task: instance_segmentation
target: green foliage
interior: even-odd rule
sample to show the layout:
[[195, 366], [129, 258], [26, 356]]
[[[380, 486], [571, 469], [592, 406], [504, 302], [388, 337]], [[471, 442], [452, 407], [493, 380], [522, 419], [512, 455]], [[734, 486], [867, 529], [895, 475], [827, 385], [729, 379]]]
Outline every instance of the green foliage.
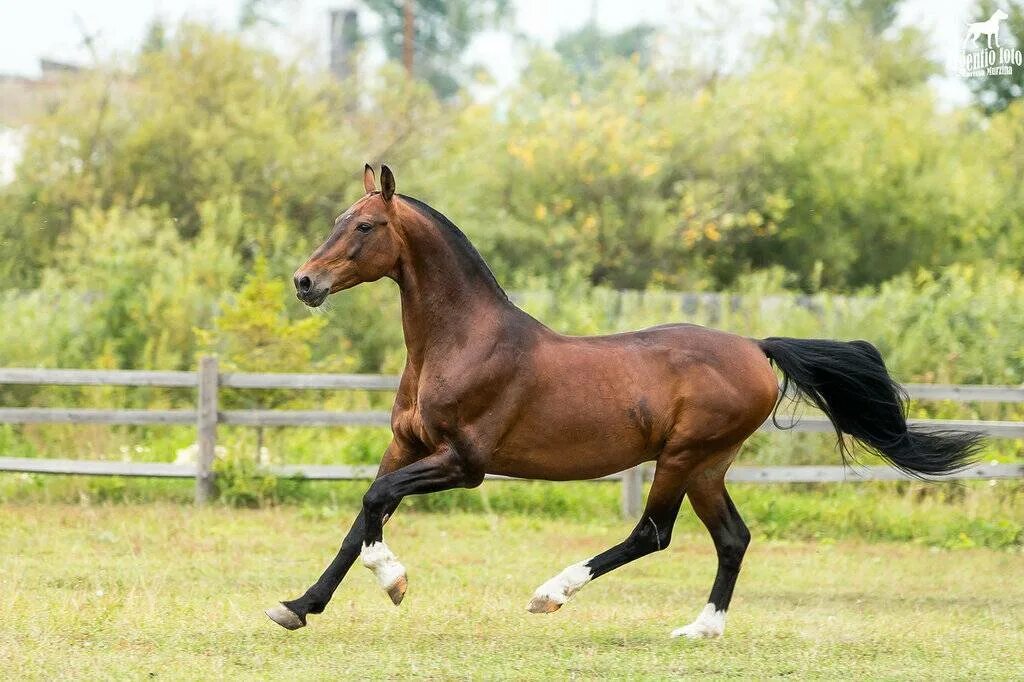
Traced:
[[164, 21], [160, 17], [156, 17], [151, 20], [146, 29], [145, 35], [140, 49], [143, 53], [148, 52], [158, 52], [163, 50], [167, 44], [167, 27]]
[[642, 24], [616, 32], [605, 32], [593, 21], [586, 24], [579, 29], [561, 36], [554, 44], [554, 49], [570, 68], [581, 76], [600, 70], [603, 64], [610, 60], [623, 58], [630, 59], [634, 58], [644, 67], [650, 63], [653, 39], [656, 31], [653, 26]]
[[211, 330], [199, 330], [198, 337], [205, 353], [217, 354], [226, 369], [247, 372], [300, 371], [310, 369], [312, 362], [312, 344], [326, 323], [325, 318], [308, 316], [298, 320], [291, 320], [285, 308], [286, 292], [286, 279], [269, 277], [265, 259], [259, 258], [237, 296], [223, 304]]
[[[344, 196], [336, 169], [345, 159], [338, 152], [351, 144], [350, 127], [340, 127], [331, 112], [339, 109], [340, 91], [329, 84], [306, 78], [267, 53], [246, 48], [240, 41], [186, 25], [161, 50], [141, 53], [130, 76], [113, 71], [84, 78], [59, 108], [32, 127], [15, 185], [4, 192], [14, 211], [3, 235], [23, 249], [22, 260], [3, 264], [11, 286], [25, 287], [36, 282], [41, 268], [61, 260], [54, 247], [75, 223], [75, 212], [144, 207], [170, 219], [180, 237], [194, 241], [202, 230], [204, 207], [223, 207], [231, 201], [245, 226], [216, 244], [243, 256], [259, 246], [276, 264], [274, 248], [286, 234], [291, 247], [309, 226], [319, 230], [332, 216], [337, 203], [323, 198]], [[347, 167], [354, 167], [359, 156], [350, 159]]]
[[323, 234], [336, 212], [359, 194], [358, 169], [364, 160], [385, 157], [399, 170], [400, 190], [422, 197], [452, 217], [476, 241], [507, 283], [578, 274], [593, 284], [621, 288], [729, 288], [750, 272], [778, 265], [792, 274], [787, 284], [809, 291], [876, 285], [902, 272], [988, 258], [1020, 268], [1024, 244], [1022, 199], [1016, 188], [1024, 145], [1019, 107], [1009, 107], [982, 127], [970, 111], [942, 112], [924, 81], [932, 68], [909, 30], [877, 32], [887, 4], [844, 3], [846, 20], [782, 26], [758, 47], [755, 67], [709, 81], [642, 60], [606, 59], [582, 75], [557, 55], [537, 52], [518, 85], [493, 104], [439, 100], [428, 88], [389, 66], [361, 90], [362, 107], [350, 88], [303, 74], [267, 53], [192, 26], [180, 27], [161, 49], [141, 53], [129, 75], [98, 71], [34, 128], [16, 182], [0, 192], [0, 235], [9, 247], [0, 265], [4, 285], [31, 289], [63, 255], [55, 250], [82, 212], [144, 209], [168, 221], [186, 243], [201, 235], [205, 211], [229, 212], [232, 229], [214, 233], [242, 267], [231, 274], [236, 284], [256, 253], [265, 255], [271, 276], [285, 276]]
[[217, 498], [227, 506], [247, 508], [259, 508], [301, 499], [302, 495], [299, 481], [295, 479], [281, 478], [274, 476], [258, 465], [253, 458], [242, 455], [235, 454], [216, 459], [214, 465], [214, 482]]
[[778, 29], [767, 36], [761, 46], [765, 57], [796, 63], [813, 55], [822, 56], [843, 65], [859, 65], [881, 88], [896, 90], [921, 86], [929, 77], [940, 73], [940, 65], [933, 59], [929, 36], [918, 27], [893, 25], [903, 0], [776, 0]]
[[[610, 63], [580, 82], [564, 62], [543, 54], [534, 59], [520, 87], [510, 96], [502, 128], [476, 109], [467, 111], [459, 131], [469, 139], [449, 139], [448, 153], [469, 165], [448, 183], [471, 193], [451, 199], [471, 236], [480, 235], [485, 251], [503, 272], [550, 277], [552, 272], [578, 271], [592, 283], [625, 289], [656, 285], [679, 289], [731, 287], [746, 272], [778, 264], [794, 274], [794, 283], [805, 290], [847, 288], [874, 284], [907, 270], [1003, 252], [1007, 263], [1017, 260], [1000, 242], [1021, 239], [1014, 212], [998, 208], [1018, 201], [1009, 181], [989, 182], [994, 170], [1017, 165], [1003, 155], [1008, 146], [985, 144], [990, 133], [973, 128], [963, 116], [940, 113], [922, 77], [900, 84], [855, 30], [836, 30], [832, 44], [808, 43], [799, 54], [773, 50], [747, 75], [724, 78], [694, 94], [690, 83], [676, 84], [657, 71], [627, 61]], [[1019, 153], [1019, 142], [1004, 140]]]

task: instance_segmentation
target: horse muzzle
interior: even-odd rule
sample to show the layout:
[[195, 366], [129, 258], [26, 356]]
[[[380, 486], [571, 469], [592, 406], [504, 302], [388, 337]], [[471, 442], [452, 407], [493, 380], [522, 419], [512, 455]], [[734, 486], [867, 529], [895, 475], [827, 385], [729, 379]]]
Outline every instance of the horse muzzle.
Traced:
[[316, 307], [320, 306], [329, 294], [331, 290], [330, 285], [319, 281], [315, 273], [312, 275], [304, 273], [300, 270], [294, 274], [293, 280], [296, 290], [296, 295], [298, 299], [310, 307]]

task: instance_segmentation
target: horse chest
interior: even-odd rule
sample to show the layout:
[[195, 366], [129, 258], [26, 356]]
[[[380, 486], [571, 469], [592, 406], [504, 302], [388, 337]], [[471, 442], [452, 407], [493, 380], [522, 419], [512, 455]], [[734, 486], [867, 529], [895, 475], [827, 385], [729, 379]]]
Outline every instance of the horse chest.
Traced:
[[421, 387], [417, 395], [418, 417], [424, 428], [429, 431], [440, 432], [447, 432], [454, 428], [459, 422], [459, 409], [460, 401], [457, 394], [452, 391], [450, 385], [446, 382], [440, 382], [435, 384]]
[[451, 381], [441, 375], [420, 379], [414, 391], [410, 391], [408, 399], [402, 402], [394, 412], [392, 420], [393, 431], [397, 434], [420, 442], [429, 448], [437, 447], [444, 439], [455, 431], [460, 423], [459, 412], [460, 402], [459, 395]]

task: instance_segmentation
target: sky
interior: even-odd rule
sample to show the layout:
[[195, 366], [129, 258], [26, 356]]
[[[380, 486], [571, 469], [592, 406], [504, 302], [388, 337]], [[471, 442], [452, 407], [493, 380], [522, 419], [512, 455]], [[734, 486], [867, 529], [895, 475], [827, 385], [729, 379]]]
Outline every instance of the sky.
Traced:
[[[151, 19], [157, 15], [172, 24], [184, 18], [228, 28], [236, 27], [241, 0], [0, 0], [0, 73], [37, 76], [39, 56], [87, 64], [90, 58], [82, 43], [83, 30], [94, 36], [101, 56], [128, 53], [139, 44]], [[728, 51], [743, 50], [742, 36], [763, 22], [770, 0], [686, 2], [682, 0], [645, 0], [636, 3], [619, 0], [514, 0], [514, 30], [543, 45], [551, 45], [559, 35], [579, 27], [595, 13], [598, 24], [607, 29], [620, 29], [642, 22], [669, 27], [680, 25], [681, 19], [694, 17], [694, 5], [707, 8], [723, 28], [713, 48]], [[954, 72], [972, 0], [906, 0], [899, 22], [919, 26], [931, 36], [934, 50], [950, 74], [934, 82], [942, 100], [952, 106], [967, 101], [967, 90]], [[351, 0], [284, 0], [283, 27], [266, 36], [276, 50], [326, 65], [327, 10], [354, 4]], [[474, 41], [468, 57], [487, 66], [501, 86], [513, 81], [525, 55], [505, 32], [488, 32]], [[363, 16], [364, 28], [370, 18]]]

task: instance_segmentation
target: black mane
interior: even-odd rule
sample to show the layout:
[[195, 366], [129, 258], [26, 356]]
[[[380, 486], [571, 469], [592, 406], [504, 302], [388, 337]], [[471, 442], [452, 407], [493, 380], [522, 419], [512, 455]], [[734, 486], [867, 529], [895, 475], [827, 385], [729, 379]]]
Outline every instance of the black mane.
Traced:
[[466, 261], [468, 266], [481, 270], [499, 294], [507, 300], [507, 294], [497, 281], [486, 262], [465, 234], [447, 217], [426, 203], [410, 196], [399, 194], [399, 196], [410, 204], [423, 216], [431, 219], [443, 227], [441, 234], [457, 254]]

